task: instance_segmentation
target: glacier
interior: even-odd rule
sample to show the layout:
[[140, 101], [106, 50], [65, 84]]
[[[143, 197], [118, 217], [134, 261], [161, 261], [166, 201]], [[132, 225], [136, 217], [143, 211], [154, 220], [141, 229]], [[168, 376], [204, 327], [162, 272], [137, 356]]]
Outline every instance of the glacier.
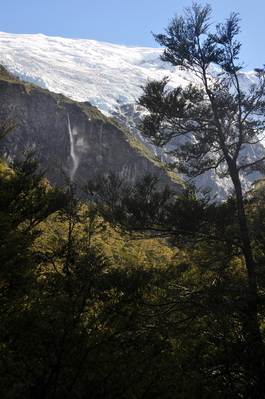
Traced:
[[99, 42], [94, 40], [61, 38], [44, 36], [43, 34], [11, 34], [0, 32], [0, 63], [6, 67], [10, 72], [24, 81], [34, 83], [53, 92], [60, 93], [77, 101], [89, 101], [107, 115], [122, 105], [134, 103], [141, 93], [140, 86], [145, 84], [148, 79], [161, 79], [165, 76], [169, 76], [171, 87], [188, 84], [192, 80], [196, 79], [190, 74], [173, 67], [169, 64], [162, 62], [159, 58], [162, 53], [162, 48], [152, 48], [132, 47]]
[[[116, 110], [119, 106], [134, 103], [141, 94], [141, 86], [145, 84], [147, 80], [160, 79], [168, 75], [170, 79], [169, 87], [184, 86], [191, 82], [196, 82], [197, 78], [192, 74], [170, 64], [161, 61], [159, 57], [164, 52], [162, 48], [133, 47], [106, 43], [85, 39], [72, 39], [57, 37], [49, 37], [42, 34], [12, 34], [0, 32], [0, 63], [6, 67], [10, 72], [18, 77], [23, 81], [34, 83], [53, 92], [60, 93], [77, 101], [89, 101], [103, 112], [107, 114]], [[241, 73], [245, 86], [255, 82], [255, 71]]]
[[[141, 86], [145, 85], [148, 80], [159, 80], [166, 76], [170, 78], [169, 87], [185, 86], [191, 82], [199, 84], [198, 78], [190, 73], [172, 65], [161, 61], [162, 48], [136, 47], [106, 43], [85, 39], [73, 39], [57, 37], [49, 37], [42, 34], [13, 34], [0, 32], [0, 64], [4, 65], [12, 74], [18, 77], [23, 81], [34, 83], [50, 91], [63, 94], [76, 101], [87, 101], [96, 106], [106, 115], [112, 115], [122, 122], [126, 121], [125, 125], [137, 138], [146, 144], [146, 141], [135, 128], [135, 121], [130, 112], [134, 113], [136, 100], [142, 93]], [[196, 182], [201, 186], [210, 185], [222, 200], [232, 188], [229, 179], [219, 179], [216, 175], [206, 174]], [[255, 82], [255, 71], [240, 73], [241, 85], [246, 89]], [[265, 148], [259, 143], [251, 153], [250, 157], [253, 161], [264, 154]], [[256, 173], [244, 178], [242, 176], [242, 185], [246, 191], [250, 184], [261, 175]], [[149, 145], [150, 149], [158, 156], [164, 158], [161, 150]]]

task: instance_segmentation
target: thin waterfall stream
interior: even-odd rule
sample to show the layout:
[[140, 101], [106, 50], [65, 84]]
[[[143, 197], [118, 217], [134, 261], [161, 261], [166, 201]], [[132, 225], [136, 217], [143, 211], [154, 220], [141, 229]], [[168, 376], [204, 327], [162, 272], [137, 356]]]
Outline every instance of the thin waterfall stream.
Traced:
[[75, 150], [75, 146], [73, 133], [71, 127], [70, 119], [69, 114], [67, 114], [68, 120], [68, 128], [70, 139], [70, 153], [73, 164], [72, 168], [70, 170], [70, 177], [72, 181], [73, 179], [79, 163], [79, 160]]

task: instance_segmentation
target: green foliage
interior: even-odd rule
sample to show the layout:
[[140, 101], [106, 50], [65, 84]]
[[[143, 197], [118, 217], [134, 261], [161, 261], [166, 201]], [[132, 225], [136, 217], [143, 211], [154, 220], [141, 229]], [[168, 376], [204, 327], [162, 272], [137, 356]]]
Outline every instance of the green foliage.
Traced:
[[1, 221], [0, 244], [0, 256], [2, 264], [1, 273], [2, 282], [1, 287], [4, 291], [18, 292], [24, 288], [23, 280], [29, 270], [33, 267], [29, 249], [39, 233], [35, 228], [52, 213], [61, 207], [64, 206], [67, 200], [66, 194], [58, 190], [51, 189], [42, 179], [43, 173], [37, 172], [38, 162], [32, 158], [32, 154], [27, 154], [25, 161], [15, 161], [10, 169], [3, 165], [1, 170], [0, 179], [0, 213]]
[[[257, 350], [253, 344], [253, 337], [249, 337], [250, 330], [249, 299], [249, 278], [245, 265], [245, 257], [238, 219], [237, 200], [231, 197], [225, 203], [216, 203], [206, 195], [199, 199], [193, 189], [189, 188], [180, 196], [174, 196], [171, 190], [157, 191], [156, 178], [152, 176], [146, 176], [134, 186], [130, 186], [113, 174], [107, 178], [98, 178], [88, 184], [88, 188], [98, 201], [106, 199], [100, 211], [115, 225], [119, 224], [124, 231], [139, 231], [149, 235], [167, 237], [169, 244], [178, 247], [170, 264], [155, 271], [151, 268], [152, 278], [150, 285], [145, 283], [146, 291], [143, 296], [144, 313], [150, 321], [149, 328], [161, 328], [161, 335], [168, 338], [173, 347], [173, 353], [178, 354], [182, 360], [180, 368], [188, 374], [193, 391], [186, 390], [196, 398], [201, 387], [199, 381], [203, 382], [206, 397], [213, 395], [213, 388], [215, 397], [238, 397], [255, 393], [256, 397], [261, 397], [262, 383], [257, 382], [257, 375], [261, 374], [258, 368], [263, 356], [262, 350], [257, 358]], [[262, 274], [264, 260], [263, 219], [264, 197], [261, 191], [255, 191], [250, 200], [245, 200], [255, 259], [259, 264], [257, 279], [259, 294], [259, 329], [264, 335], [264, 326], [262, 320], [264, 310]], [[182, 391], [179, 397], [185, 397]], [[181, 380], [180, 385], [185, 382]]]
[[[256, 390], [255, 374], [248, 368], [252, 358], [245, 327], [248, 298], [247, 293], [248, 281], [239, 240], [236, 213], [236, 202], [232, 199], [221, 205], [199, 199], [191, 189], [175, 199], [168, 188], [161, 192], [156, 191], [156, 178], [148, 175], [133, 188], [111, 175], [110, 181], [100, 179], [89, 187], [108, 197], [108, 204], [84, 203], [77, 199], [75, 186], [71, 183], [66, 193], [52, 189], [38, 170], [38, 163], [30, 155], [22, 162], [14, 162], [12, 170], [2, 163], [1, 170], [1, 243], [1, 267], [0, 390], [3, 398], [124, 398], [212, 398], [241, 398]], [[262, 193], [256, 192], [247, 203], [255, 237], [257, 259], [262, 263], [263, 244], [257, 225], [262, 229], [264, 201]], [[169, 239], [150, 238], [150, 231], [157, 231]], [[259, 292], [264, 293], [264, 285], [260, 279]], [[138, 232], [145, 219], [144, 232]], [[135, 231], [127, 231], [131, 225]], [[260, 316], [264, 313], [261, 305]]]
[[10, 117], [1, 124], [0, 129], [0, 140], [5, 137], [8, 133], [14, 129], [17, 125], [14, 117]]
[[18, 83], [20, 82], [19, 79], [13, 76], [1, 65], [0, 66], [0, 79], [3, 80], [14, 83]]
[[[151, 280], [159, 278], [159, 268], [172, 257], [173, 251], [157, 240], [151, 240], [146, 244], [121, 235], [110, 227], [101, 217], [97, 206], [87, 203], [82, 204], [75, 197], [75, 187], [70, 186], [67, 193], [52, 189], [43, 178], [43, 173], [38, 171], [38, 164], [29, 153], [24, 161], [15, 161], [10, 169], [2, 163], [1, 172], [1, 240], [1, 338], [0, 385], [1, 397], [28, 398], [138, 397], [148, 393], [149, 397], [163, 390], [169, 378], [165, 370], [167, 354], [162, 351], [169, 346], [165, 339], [141, 322], [149, 317], [142, 315], [143, 296], [153, 290]], [[177, 374], [174, 369], [169, 375]]]

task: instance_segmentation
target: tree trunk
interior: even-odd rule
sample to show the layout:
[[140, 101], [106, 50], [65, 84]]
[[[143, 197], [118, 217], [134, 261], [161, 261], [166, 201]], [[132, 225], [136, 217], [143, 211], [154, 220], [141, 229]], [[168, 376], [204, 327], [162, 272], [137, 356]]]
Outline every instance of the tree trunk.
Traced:
[[[265, 350], [259, 323], [258, 320], [258, 297], [256, 275], [255, 265], [253, 257], [251, 243], [245, 210], [243, 198], [242, 188], [238, 171], [236, 167], [232, 168], [230, 164], [230, 175], [234, 186], [236, 197], [238, 218], [241, 234], [243, 254], [244, 255], [248, 278], [249, 292], [248, 290], [245, 310], [244, 331], [246, 346], [246, 362], [249, 363], [245, 365], [246, 370], [249, 371], [249, 376], [252, 381], [250, 391], [255, 390], [255, 398], [265, 398], [265, 367], [264, 363], [265, 359]], [[255, 379], [258, 383], [256, 387], [253, 386], [253, 379]]]

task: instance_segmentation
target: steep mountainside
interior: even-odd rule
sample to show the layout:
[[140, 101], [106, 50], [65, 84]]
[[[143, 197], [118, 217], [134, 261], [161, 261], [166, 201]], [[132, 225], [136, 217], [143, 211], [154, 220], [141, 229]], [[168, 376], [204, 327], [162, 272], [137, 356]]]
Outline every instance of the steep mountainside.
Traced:
[[84, 184], [87, 178], [91, 178], [96, 173], [107, 173], [111, 171], [117, 172], [129, 181], [133, 181], [138, 177], [149, 172], [158, 174], [163, 182], [172, 184], [172, 179], [165, 170], [161, 169], [162, 164], [139, 142], [119, 124], [114, 120], [105, 116], [95, 107], [88, 102], [75, 102], [62, 95], [52, 93], [33, 84], [21, 82], [10, 75], [2, 68], [0, 74], [0, 120], [4, 120], [11, 116], [15, 116], [19, 124], [0, 144], [4, 156], [10, 160], [20, 155], [23, 148], [36, 149], [36, 155], [42, 162], [43, 169], [47, 169], [47, 177], [53, 185], [61, 185], [63, 180], [62, 172], [80, 184]]
[[[0, 62], [14, 75], [24, 81], [33, 83], [54, 92], [63, 94], [75, 101], [87, 101], [96, 106], [106, 115], [113, 115], [119, 122], [156, 155], [163, 160], [169, 159], [164, 151], [149, 145], [146, 139], [142, 137], [136, 127], [137, 122], [141, 116], [141, 112], [135, 104], [137, 99], [142, 93], [141, 85], [145, 85], [147, 80], [161, 79], [165, 76], [170, 76], [170, 87], [184, 86], [190, 83], [200, 84], [197, 77], [189, 73], [160, 60], [163, 49], [159, 48], [151, 48], [131, 47], [81, 39], [69, 39], [57, 37], [48, 37], [41, 34], [35, 35], [19, 35], [0, 32]], [[219, 199], [225, 199], [231, 188], [231, 180], [218, 178], [215, 173], [208, 173], [197, 179], [197, 185], [204, 187], [212, 187]], [[259, 144], [246, 149], [245, 155], [253, 162], [265, 154], [265, 150], [263, 144]], [[248, 89], [256, 80], [254, 71], [238, 73], [242, 88]], [[257, 173], [253, 173], [243, 178], [242, 183], [245, 191], [249, 188], [251, 183], [261, 175]], [[65, 134], [67, 137], [67, 109], [64, 116]], [[73, 116], [70, 116], [70, 123], [74, 133], [76, 132], [74, 122]], [[83, 153], [80, 144], [79, 152]], [[77, 172], [80, 173], [80, 164]], [[213, 68], [213, 74], [217, 70]], [[88, 150], [84, 148], [84, 152]]]

